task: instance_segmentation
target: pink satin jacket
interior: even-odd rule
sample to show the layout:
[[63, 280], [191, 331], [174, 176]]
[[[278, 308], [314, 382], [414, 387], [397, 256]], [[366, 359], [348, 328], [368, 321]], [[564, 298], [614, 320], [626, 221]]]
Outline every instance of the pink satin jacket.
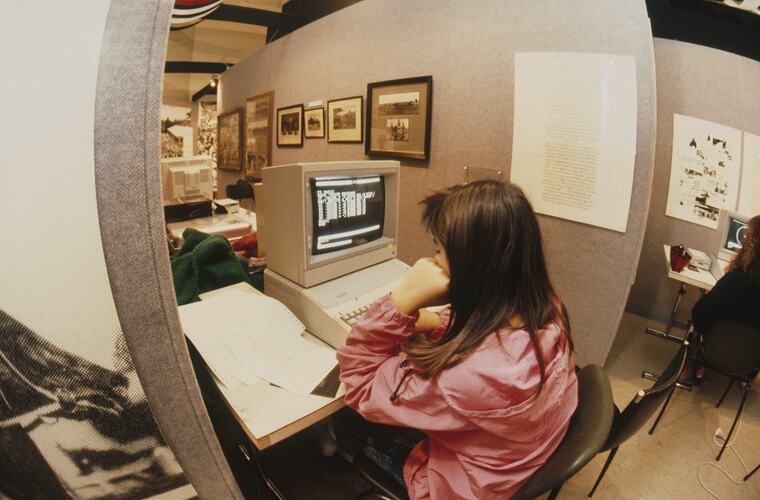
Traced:
[[[416, 317], [404, 314], [397, 309], [388, 295], [374, 304], [354, 326], [345, 345], [336, 352], [346, 389], [345, 402], [369, 421], [419, 429], [427, 435], [412, 451], [404, 465], [404, 479], [411, 499], [503, 499], [512, 496], [526, 480], [543, 465], [562, 440], [577, 404], [577, 384], [572, 353], [566, 337], [555, 323], [538, 332], [545, 362], [546, 382], [539, 394], [540, 372], [528, 332], [521, 330], [501, 329], [487, 336], [478, 348], [462, 362], [428, 379], [413, 371], [405, 377], [407, 370], [406, 355], [398, 349], [413, 333]], [[438, 327], [430, 336], [435, 340], [442, 336], [449, 318], [445, 312]], [[392, 402], [391, 397], [398, 385], [397, 396]]]

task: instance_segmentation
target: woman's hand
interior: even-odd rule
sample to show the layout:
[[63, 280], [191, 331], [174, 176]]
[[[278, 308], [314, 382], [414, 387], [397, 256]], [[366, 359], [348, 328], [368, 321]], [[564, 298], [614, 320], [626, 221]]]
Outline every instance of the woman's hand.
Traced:
[[448, 302], [449, 277], [445, 270], [439, 266], [430, 258], [425, 258], [417, 261], [390, 297], [398, 309], [405, 314], [411, 314], [424, 307], [442, 305]]

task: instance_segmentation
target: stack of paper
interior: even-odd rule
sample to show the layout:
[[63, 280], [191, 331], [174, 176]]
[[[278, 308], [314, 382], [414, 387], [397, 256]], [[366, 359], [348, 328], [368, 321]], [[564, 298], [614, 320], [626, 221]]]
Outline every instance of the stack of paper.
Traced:
[[179, 312], [183, 329], [186, 335], [193, 343], [217, 378], [228, 388], [233, 389], [242, 384], [254, 386], [262, 379], [296, 393], [306, 395], [311, 392], [336, 364], [335, 351], [325, 344], [305, 335], [305, 326], [281, 303], [267, 296], [230, 289], [202, 301], [181, 306]]

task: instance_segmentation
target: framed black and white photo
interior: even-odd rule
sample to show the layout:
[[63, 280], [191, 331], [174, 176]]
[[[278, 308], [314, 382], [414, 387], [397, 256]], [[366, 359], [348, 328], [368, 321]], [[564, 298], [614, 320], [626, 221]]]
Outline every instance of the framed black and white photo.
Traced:
[[317, 107], [319, 108], [308, 109], [304, 111], [304, 134], [305, 138], [325, 138], [325, 128], [324, 124], [325, 118], [325, 114], [324, 107]]
[[418, 77], [371, 83], [367, 87], [367, 112], [365, 154], [375, 156], [382, 156], [394, 158], [428, 160], [430, 153], [432, 98], [432, 76]]
[[217, 167], [221, 169], [234, 170], [241, 170], [242, 166], [242, 109], [238, 108], [230, 112], [222, 114], [218, 116], [217, 159]]
[[363, 134], [362, 130], [363, 118], [363, 96], [357, 96], [341, 99], [328, 101], [327, 112], [328, 116], [327, 118], [328, 142], [335, 143], [359, 143], [363, 142]]
[[303, 123], [304, 109], [302, 104], [277, 109], [277, 143], [278, 147], [297, 147], [303, 145]]

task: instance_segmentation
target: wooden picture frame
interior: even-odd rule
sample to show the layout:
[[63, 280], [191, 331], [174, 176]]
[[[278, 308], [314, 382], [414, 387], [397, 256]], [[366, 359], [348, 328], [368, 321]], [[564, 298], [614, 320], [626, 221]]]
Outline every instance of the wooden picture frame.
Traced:
[[303, 122], [304, 108], [302, 104], [277, 109], [277, 143], [278, 147], [303, 147]]
[[328, 101], [327, 108], [327, 134], [328, 142], [333, 143], [363, 143], [363, 95], [345, 98]]
[[319, 108], [306, 109], [304, 112], [304, 137], [308, 139], [313, 138], [325, 138], [325, 111], [324, 107], [317, 107]]
[[432, 75], [371, 83], [367, 84], [367, 112], [365, 154], [369, 156], [380, 156], [404, 159], [428, 160], [430, 155], [432, 104], [432, 90], [433, 86]]
[[245, 150], [245, 163], [244, 172], [245, 178], [251, 181], [260, 181], [262, 168], [271, 165], [272, 157], [272, 127], [274, 112], [274, 91], [270, 91], [246, 99], [245, 112], [245, 138], [244, 142]]
[[217, 168], [221, 169], [241, 171], [242, 165], [242, 108], [236, 108], [235, 110], [218, 115], [217, 124]]

